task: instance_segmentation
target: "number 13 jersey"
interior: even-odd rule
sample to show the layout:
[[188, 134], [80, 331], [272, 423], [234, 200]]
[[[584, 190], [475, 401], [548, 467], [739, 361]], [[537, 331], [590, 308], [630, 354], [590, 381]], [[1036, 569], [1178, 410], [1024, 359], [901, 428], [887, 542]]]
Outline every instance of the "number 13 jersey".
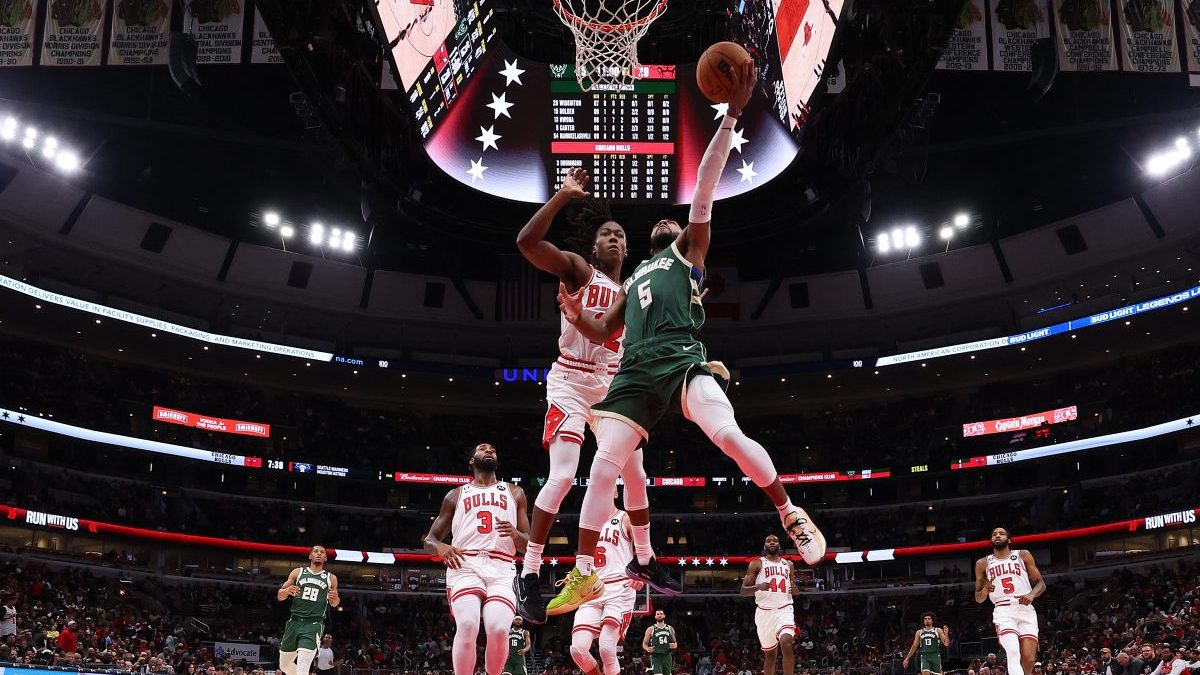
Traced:
[[498, 530], [499, 521], [507, 521], [515, 526], [517, 519], [517, 507], [509, 486], [502, 481], [492, 485], [484, 487], [468, 483], [461, 486], [452, 522], [452, 542], [455, 547], [468, 551], [482, 551], [504, 553], [510, 558], [516, 555], [515, 541], [512, 537], [502, 536]]

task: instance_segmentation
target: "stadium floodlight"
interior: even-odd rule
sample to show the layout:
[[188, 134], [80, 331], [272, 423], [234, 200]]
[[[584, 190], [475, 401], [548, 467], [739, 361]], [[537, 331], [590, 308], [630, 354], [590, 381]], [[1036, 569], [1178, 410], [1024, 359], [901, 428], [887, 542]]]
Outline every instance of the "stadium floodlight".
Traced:
[[1191, 149], [1186, 138], [1182, 136], [1176, 138], [1175, 143], [1175, 147], [1178, 149]]
[[324, 229], [322, 224], [318, 222], [314, 222], [311, 226], [310, 231], [310, 243], [319, 247], [324, 240]]
[[18, 125], [18, 122], [16, 118], [12, 116], [7, 116], [3, 123], [3, 129], [13, 129], [15, 130]]
[[26, 127], [24, 134], [25, 138], [31, 138], [36, 139], [38, 135], [38, 131], [35, 127], [29, 126], [31, 127]]
[[921, 241], [919, 232], [915, 226], [910, 225], [905, 230], [905, 236], [904, 241], [906, 246], [910, 249], [918, 247]]
[[266, 211], [263, 216], [263, 221], [266, 226], [273, 227], [279, 225], [281, 221], [281, 217], [279, 213], [274, 211]]
[[955, 231], [952, 227], [946, 226], [941, 228], [939, 235], [940, 234], [941, 239], [948, 241], [954, 237]]
[[49, 143], [45, 143], [43, 147], [42, 154], [47, 159], [53, 159], [57, 152], [57, 148]]
[[15, 127], [10, 127], [6, 126], [0, 129], [0, 137], [5, 141], [11, 141], [15, 139], [16, 133]]
[[289, 225], [285, 225], [280, 228], [280, 235], [285, 239], [289, 239], [294, 236], [295, 232], [294, 228]]
[[328, 245], [333, 249], [337, 249], [341, 248], [341, 237], [337, 234], [331, 234], [328, 241]]
[[876, 241], [877, 249], [879, 253], [888, 253], [891, 249], [888, 233], [881, 233], [877, 236]]
[[58, 169], [64, 173], [70, 174], [78, 170], [81, 164], [79, 156], [75, 153], [69, 150], [64, 150], [56, 154], [55, 159], [55, 163]]
[[23, 147], [27, 149], [32, 149], [36, 144], [36, 138], [26, 135], [22, 142]]
[[953, 225], [960, 229], [964, 229], [970, 224], [970, 215], [964, 212], [960, 212], [954, 216]]
[[895, 249], [903, 248], [905, 239], [904, 236], [904, 232], [902, 228], [897, 227], [892, 230], [891, 237], [891, 243]]
[[343, 250], [346, 252], [353, 252], [356, 247], [356, 234], [349, 232], [344, 234], [343, 243]]

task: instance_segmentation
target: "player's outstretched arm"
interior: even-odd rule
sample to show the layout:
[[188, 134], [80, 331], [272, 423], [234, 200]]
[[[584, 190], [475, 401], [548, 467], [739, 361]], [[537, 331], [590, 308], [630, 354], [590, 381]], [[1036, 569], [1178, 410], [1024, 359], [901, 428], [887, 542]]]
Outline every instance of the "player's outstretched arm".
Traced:
[[732, 142], [732, 132], [757, 83], [757, 71], [752, 61], [746, 63], [740, 70], [737, 89], [730, 98], [727, 115], [720, 124], [702, 158], [697, 171], [696, 185], [689, 213], [689, 223], [678, 239], [681, 252], [693, 265], [703, 271], [710, 242], [712, 210], [715, 189], [725, 168]]
[[461, 550], [456, 547], [443, 542], [448, 534], [453, 521], [454, 510], [458, 504], [459, 489], [455, 488], [447, 494], [443, 501], [438, 515], [433, 522], [429, 531], [423, 539], [424, 548], [427, 552], [432, 553], [441, 558], [446, 566], [451, 569], [458, 569], [461, 565]]
[[330, 585], [328, 595], [327, 594], [328, 604], [332, 607], [338, 607], [340, 604], [340, 596], [338, 591], [337, 576], [331, 573], [329, 577]]
[[989, 594], [994, 591], [994, 587], [987, 578], [986, 573], [986, 559], [982, 558], [977, 561], [975, 568], [976, 583], [975, 592], [975, 602], [982, 603], [987, 599]]
[[586, 315], [582, 310], [582, 300], [579, 292], [570, 293], [561, 281], [557, 298], [562, 312], [569, 323], [574, 324], [585, 337], [599, 345], [608, 341], [616, 331], [624, 326], [626, 295], [622, 290], [610, 307], [598, 318]]
[[585, 190], [588, 179], [588, 173], [579, 167], [569, 171], [560, 189], [531, 218], [518, 235], [516, 242], [521, 253], [533, 266], [556, 276], [573, 290], [578, 289], [586, 283], [590, 275], [589, 264], [578, 254], [560, 249], [545, 238], [557, 214], [572, 200], [586, 198], [590, 196]]
[[277, 591], [277, 601], [283, 601], [290, 597], [298, 596], [300, 593], [300, 589], [297, 583], [300, 572], [300, 568], [294, 568], [287, 579]]
[[761, 561], [757, 559], [749, 564], [746, 575], [744, 576], [743, 583], [740, 589], [740, 596], [753, 596], [757, 590], [769, 590], [769, 584], [764, 583], [756, 585], [755, 580], [761, 568]]
[[1040, 572], [1032, 555], [1026, 550], [1021, 550], [1020, 555], [1028, 572], [1029, 578], [1033, 583], [1033, 588], [1029, 594], [1019, 598], [1019, 603], [1023, 605], [1030, 605], [1038, 597], [1046, 591], [1046, 583]]

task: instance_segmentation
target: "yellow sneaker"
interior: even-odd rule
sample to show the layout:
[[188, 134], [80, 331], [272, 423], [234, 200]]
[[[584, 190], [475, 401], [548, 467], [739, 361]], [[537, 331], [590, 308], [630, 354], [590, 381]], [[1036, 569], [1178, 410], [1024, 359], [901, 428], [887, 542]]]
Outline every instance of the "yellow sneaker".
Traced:
[[555, 585], [564, 587], [549, 603], [546, 610], [547, 615], [554, 616], [568, 613], [573, 611], [583, 604], [599, 597], [603, 594], [604, 586], [595, 571], [586, 576], [582, 575], [578, 569], [574, 568], [566, 577], [558, 581]]

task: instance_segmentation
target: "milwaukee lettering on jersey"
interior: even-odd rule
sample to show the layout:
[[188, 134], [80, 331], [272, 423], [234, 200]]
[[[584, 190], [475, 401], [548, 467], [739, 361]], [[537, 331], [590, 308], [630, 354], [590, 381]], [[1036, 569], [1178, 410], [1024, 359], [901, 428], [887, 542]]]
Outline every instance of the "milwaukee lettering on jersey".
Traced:
[[482, 506], [494, 506], [504, 510], [508, 510], [508, 496], [504, 494], [492, 492], [484, 492], [465, 496], [460, 501], [465, 513], [469, 513], [475, 508]]
[[669, 270], [677, 260], [671, 257], [662, 257], [640, 268], [628, 279], [623, 284], [626, 292], [631, 285], [643, 277], [652, 272], [658, 270]]

